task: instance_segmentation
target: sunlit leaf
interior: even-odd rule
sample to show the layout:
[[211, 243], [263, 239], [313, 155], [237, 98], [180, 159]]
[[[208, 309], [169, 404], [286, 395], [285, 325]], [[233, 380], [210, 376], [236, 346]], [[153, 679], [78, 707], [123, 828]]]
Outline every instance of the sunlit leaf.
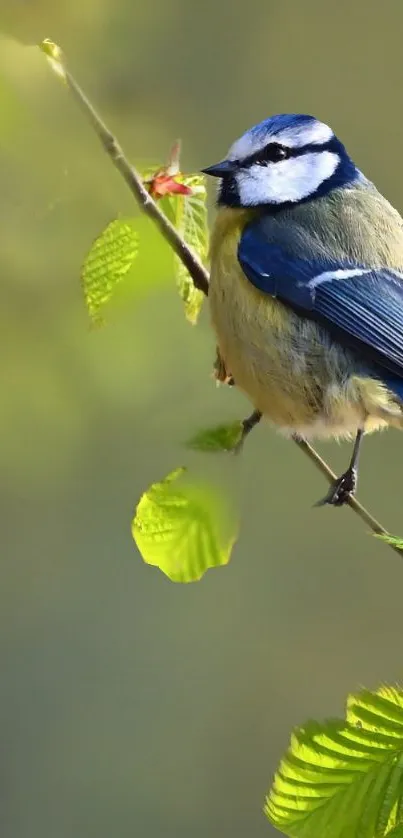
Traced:
[[[289, 750], [281, 762], [266, 802], [265, 811], [271, 822], [284, 833], [295, 838], [347, 838], [358, 835], [362, 838], [380, 838], [402, 820], [403, 810], [403, 693], [401, 689], [384, 687], [374, 693], [365, 691], [348, 699], [346, 720], [308, 723], [294, 732]], [[400, 833], [396, 832], [392, 838], [400, 838]]]
[[389, 544], [403, 551], [403, 540], [401, 537], [397, 537], [389, 534], [376, 534], [376, 537], [388, 544]]
[[236, 528], [229, 506], [224, 497], [211, 487], [186, 480], [184, 475], [185, 469], [177, 469], [160, 482], [154, 484], [144, 493], [139, 502], [132, 525], [132, 533], [137, 546], [145, 562], [158, 567], [172, 580], [178, 582], [188, 582], [200, 579], [209, 567], [216, 567], [228, 563], [236, 536]]
[[[187, 196], [179, 196], [170, 199], [174, 202], [174, 221], [175, 225], [185, 241], [203, 263], [206, 261], [208, 249], [208, 234], [205, 179], [202, 175], [183, 176], [183, 183], [193, 191]], [[200, 290], [196, 289], [188, 272], [179, 258], [175, 257], [177, 287], [181, 298], [184, 303], [186, 317], [192, 324], [196, 324], [205, 295]]]
[[187, 441], [187, 447], [196, 450], [207, 452], [232, 451], [238, 447], [242, 439], [243, 433], [243, 423], [237, 420], [231, 423], [224, 424], [200, 431]]
[[129, 271], [138, 252], [138, 237], [130, 223], [119, 219], [111, 222], [93, 244], [82, 269], [82, 280], [85, 298], [89, 313], [93, 321], [100, 322], [100, 312], [112, 296], [117, 286]]
[[66, 76], [65, 70], [63, 64], [63, 56], [60, 47], [49, 39], [46, 39], [41, 42], [40, 47], [41, 51], [45, 54], [54, 72], [64, 80], [65, 80]]
[[403, 838], [403, 823], [400, 823], [386, 833], [386, 838]]

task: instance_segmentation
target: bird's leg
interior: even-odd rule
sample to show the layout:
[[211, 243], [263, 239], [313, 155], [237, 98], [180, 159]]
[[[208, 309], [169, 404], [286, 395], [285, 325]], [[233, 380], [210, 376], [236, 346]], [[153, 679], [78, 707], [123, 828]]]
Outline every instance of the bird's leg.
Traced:
[[260, 422], [262, 418], [262, 414], [259, 410], [255, 409], [251, 415], [242, 421], [242, 432], [241, 437], [234, 450], [234, 454], [239, 454], [242, 450], [246, 438], [256, 425]]
[[320, 506], [328, 504], [336, 506], [341, 506], [348, 502], [348, 499], [355, 494], [358, 476], [358, 464], [360, 448], [364, 431], [362, 427], [357, 432], [351, 459], [348, 469], [333, 483], [325, 497], [315, 504], [315, 506]]

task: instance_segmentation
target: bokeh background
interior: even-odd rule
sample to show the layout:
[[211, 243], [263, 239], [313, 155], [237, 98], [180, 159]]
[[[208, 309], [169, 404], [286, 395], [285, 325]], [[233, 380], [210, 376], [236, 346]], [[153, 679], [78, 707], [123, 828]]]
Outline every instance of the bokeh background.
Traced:
[[[379, 3], [308, 0], [191, 3], [187, 0], [0, 0], [0, 145], [1, 379], [0, 440], [2, 545], [0, 591], [0, 819], [3, 838], [186, 838], [261, 838], [275, 834], [262, 813], [263, 799], [292, 727], [311, 717], [342, 715], [347, 692], [402, 679], [402, 619], [403, 561], [369, 535], [349, 510], [312, 510], [312, 503], [325, 492], [323, 479], [293, 445], [262, 426], [251, 437], [240, 462], [222, 465], [237, 488], [242, 514], [241, 534], [229, 567], [211, 572], [198, 584], [177, 587], [156, 570], [144, 565], [131, 539], [130, 520], [141, 490], [185, 460], [203, 471], [203, 458], [185, 453], [181, 442], [201, 427], [246, 415], [249, 406], [239, 393], [215, 388], [210, 377], [214, 346], [206, 313], [195, 330], [185, 322], [165, 253], [151, 273], [143, 250], [125, 303], [114, 307], [104, 329], [90, 330], [80, 288], [80, 266], [93, 239], [111, 218], [135, 213], [131, 197], [99, 147], [92, 131], [34, 44], [48, 36], [63, 46], [72, 70], [136, 162], [164, 161], [172, 139], [183, 137], [185, 170], [193, 171], [216, 160], [243, 130], [271, 113], [291, 110], [311, 112], [332, 124], [361, 166], [398, 208], [403, 209], [403, 73], [401, 0]], [[403, 534], [402, 491], [403, 437], [394, 430], [366, 441], [359, 495], [390, 530]], [[350, 453], [347, 445], [320, 446], [335, 469], [343, 469]], [[148, 226], [141, 221], [145, 242], [153, 242]]]

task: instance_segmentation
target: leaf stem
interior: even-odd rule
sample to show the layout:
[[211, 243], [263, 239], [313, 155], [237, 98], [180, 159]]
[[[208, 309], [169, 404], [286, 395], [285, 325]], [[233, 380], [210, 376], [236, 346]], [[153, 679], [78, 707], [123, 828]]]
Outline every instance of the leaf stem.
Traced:
[[[167, 217], [147, 191], [138, 172], [129, 162], [116, 138], [107, 127], [81, 88], [67, 69], [59, 51], [57, 59], [62, 69], [65, 82], [81, 108], [91, 123], [106, 153], [122, 176], [140, 207], [154, 222], [163, 236], [189, 272], [195, 286], [207, 296], [209, 288], [209, 274], [194, 252], [190, 249]], [[293, 437], [295, 443], [299, 448], [315, 465], [330, 482], [334, 482], [336, 476], [326, 463], [309, 443], [302, 439]], [[350, 497], [348, 503], [350, 507], [370, 528], [377, 535], [390, 535], [387, 531], [359, 502], [355, 497]], [[245, 437], [260, 420], [259, 411], [255, 411], [244, 424]], [[389, 547], [402, 556], [402, 551], [392, 543], [386, 542]]]

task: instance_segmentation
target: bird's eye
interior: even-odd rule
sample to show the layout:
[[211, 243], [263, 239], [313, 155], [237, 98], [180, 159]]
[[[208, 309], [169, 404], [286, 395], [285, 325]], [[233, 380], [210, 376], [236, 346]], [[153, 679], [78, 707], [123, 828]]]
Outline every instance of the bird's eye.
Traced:
[[275, 163], [288, 158], [291, 154], [290, 149], [277, 143], [269, 143], [256, 157], [255, 162], [261, 165], [264, 165], [271, 162]]

